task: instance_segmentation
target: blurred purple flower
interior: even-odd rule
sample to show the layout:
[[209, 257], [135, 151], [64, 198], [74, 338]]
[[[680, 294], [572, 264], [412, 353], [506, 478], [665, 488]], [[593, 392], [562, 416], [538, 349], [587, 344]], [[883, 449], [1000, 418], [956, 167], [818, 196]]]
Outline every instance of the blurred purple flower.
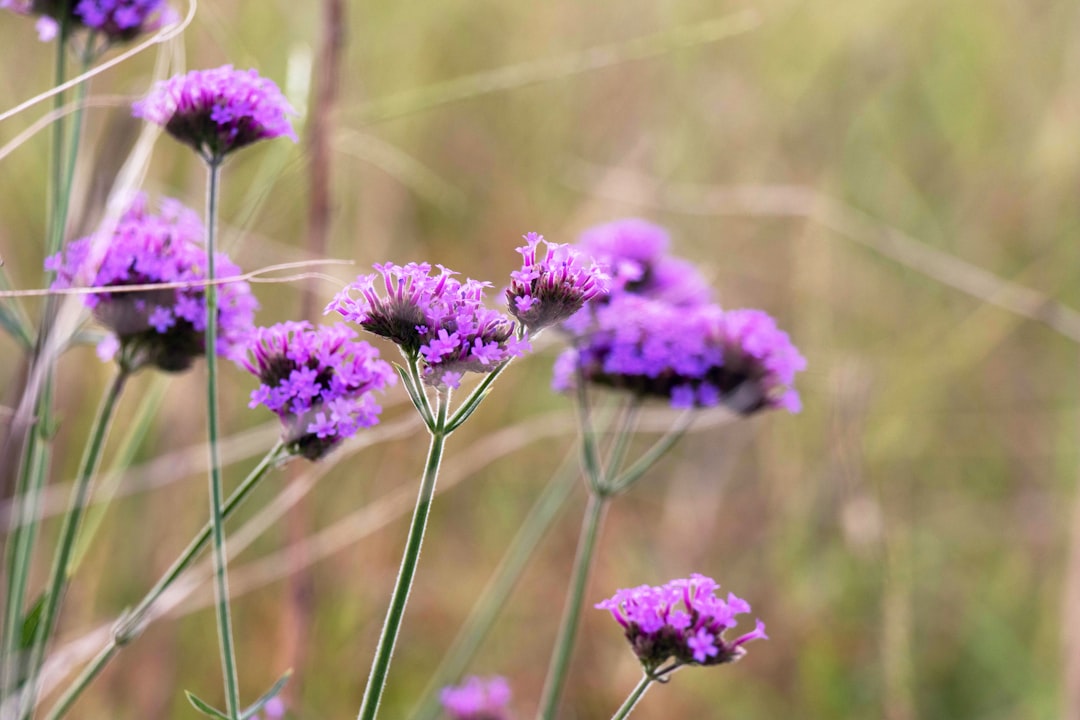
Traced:
[[[196, 282], [204, 280], [208, 256], [202, 243], [203, 227], [198, 215], [175, 200], [162, 199], [159, 214], [148, 212], [146, 195], [140, 194], [117, 224], [108, 242], [99, 242], [95, 235], [71, 242], [65, 250], [46, 259], [45, 269], [58, 273], [53, 288], [93, 287], [102, 289], [82, 296], [85, 305], [91, 309], [96, 319], [115, 334], [99, 345], [99, 355], [108, 360], [117, 354], [134, 369], [149, 364], [167, 371], [185, 371], [197, 356], [204, 354], [205, 296], [203, 287], [111, 293], [108, 288], [157, 283]], [[217, 354], [238, 362], [243, 356], [243, 347], [258, 305], [246, 282], [230, 282], [219, 286]], [[215, 261], [219, 278], [239, 275], [241, 270], [220, 252]]]
[[62, 14], [66, 12], [69, 29], [86, 29], [99, 34], [111, 42], [122, 42], [131, 40], [141, 34], [155, 31], [178, 20], [178, 16], [165, 0], [69, 0], [65, 3], [60, 0], [0, 0], [0, 9], [7, 9], [19, 14], [40, 16], [37, 27], [40, 40], [49, 42], [58, 35]]
[[229, 153], [258, 141], [284, 136], [297, 142], [297, 136], [287, 116], [295, 112], [276, 85], [253, 70], [234, 70], [231, 64], [215, 69], [190, 72], [156, 83], [147, 96], [133, 104], [133, 115], [161, 126], [177, 140], [192, 147], [209, 163], [218, 163]]
[[[567, 319], [583, 307], [586, 302], [608, 293], [610, 279], [600, 266], [587, 257], [585, 253], [569, 245], [550, 243], [534, 232], [524, 236], [527, 244], [517, 249], [523, 256], [523, 269], [511, 273], [512, 281], [505, 293], [509, 312], [523, 324], [531, 334]], [[546, 247], [544, 260], [537, 260], [537, 249], [542, 242]]]
[[372, 395], [396, 382], [396, 376], [389, 364], [379, 359], [378, 351], [367, 343], [355, 340], [357, 334], [342, 323], [314, 328], [307, 322], [289, 322], [254, 330], [243, 365], [263, 382], [251, 395], [250, 407], [265, 406], [278, 415], [283, 424], [283, 438], [290, 451], [314, 461], [363, 428], [377, 424], [381, 409]]
[[731, 641], [724, 639], [724, 632], [737, 626], [737, 615], [749, 613], [751, 609], [748, 603], [730, 593], [723, 599], [714, 595], [719, 586], [713, 579], [695, 573], [690, 578], [673, 580], [662, 586], [642, 586], [617, 591], [614, 596], [595, 605], [596, 609], [607, 610], [623, 628], [633, 650], [648, 673], [653, 673], [670, 659], [679, 664], [715, 665], [737, 661], [747, 652], [743, 645], [754, 639], [767, 639], [764, 623], [756, 621], [755, 629]]
[[505, 679], [497, 676], [486, 679], [473, 676], [466, 678], [462, 685], [443, 688], [440, 697], [444, 709], [451, 720], [507, 720], [510, 716], [507, 709], [511, 696], [509, 685]]
[[388, 263], [374, 266], [378, 274], [362, 275], [341, 291], [327, 307], [326, 312], [336, 311], [343, 317], [370, 332], [393, 341], [407, 358], [423, 360], [425, 382], [435, 386], [457, 387], [464, 372], [489, 373], [504, 361], [523, 354], [529, 347], [529, 343], [516, 337], [516, 325], [507, 316], [484, 306], [485, 290], [490, 284], [469, 279], [461, 283], [453, 277], [457, 273], [440, 266], [438, 274], [432, 275], [432, 265], [412, 263], [402, 266]]

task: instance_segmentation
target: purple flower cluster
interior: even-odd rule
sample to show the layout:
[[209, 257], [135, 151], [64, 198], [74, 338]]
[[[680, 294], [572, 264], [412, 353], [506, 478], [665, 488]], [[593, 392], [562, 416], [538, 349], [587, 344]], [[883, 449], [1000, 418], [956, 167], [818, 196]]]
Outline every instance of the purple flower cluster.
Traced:
[[695, 573], [690, 578], [673, 580], [662, 586], [642, 586], [617, 591], [614, 596], [595, 605], [596, 609], [607, 610], [623, 628], [633, 650], [647, 672], [653, 673], [671, 658], [678, 664], [714, 665], [736, 661], [745, 654], [744, 644], [754, 639], [767, 639], [764, 623], [757, 619], [755, 629], [730, 642], [723, 637], [725, 631], [738, 625], [735, 616], [751, 612], [750, 604], [730, 593], [725, 600], [714, 595], [719, 586], [713, 579]]
[[452, 720], [508, 720], [509, 716], [507, 709], [511, 696], [509, 685], [505, 679], [497, 676], [486, 679], [473, 676], [467, 678], [462, 685], [447, 687], [442, 690], [440, 697], [444, 709]]
[[263, 382], [251, 395], [250, 407], [264, 405], [279, 416], [283, 424], [283, 438], [290, 451], [315, 461], [360, 429], [377, 424], [381, 409], [372, 395], [396, 382], [396, 376], [388, 363], [379, 359], [378, 351], [367, 343], [355, 340], [357, 334], [342, 323], [314, 328], [307, 322], [289, 322], [254, 330], [243, 365]]
[[55, 38], [59, 31], [59, 23], [66, 7], [67, 21], [74, 28], [84, 28], [102, 35], [111, 42], [129, 41], [141, 34], [155, 31], [178, 20], [178, 16], [165, 0], [69, 0], [66, 4], [56, 0], [0, 0], [0, 9], [7, 9], [23, 15], [33, 14], [41, 16], [38, 23], [38, 34], [44, 42]]
[[[506, 292], [506, 300], [510, 314], [519, 320], [531, 334], [567, 319], [580, 310], [586, 302], [605, 295], [609, 289], [609, 278], [602, 268], [579, 250], [568, 245], [551, 243], [536, 233], [529, 233], [523, 237], [527, 244], [516, 249], [523, 255], [523, 268], [511, 274], [512, 282]], [[546, 247], [544, 260], [537, 260], [537, 249], [542, 242]]]
[[190, 72], [156, 83], [146, 98], [133, 104], [133, 115], [161, 126], [177, 140], [194, 148], [207, 162], [218, 163], [229, 153], [258, 141], [284, 136], [297, 142], [297, 136], [287, 116], [295, 112], [276, 85], [253, 70], [234, 70], [230, 64], [216, 69]]
[[491, 284], [469, 279], [461, 282], [453, 277], [456, 273], [441, 266], [433, 276], [430, 263], [411, 263], [404, 266], [387, 263], [374, 266], [378, 274], [362, 275], [341, 291], [327, 307], [326, 312], [336, 311], [347, 320], [396, 343], [407, 358], [423, 360], [425, 382], [435, 386], [458, 387], [464, 372], [489, 373], [509, 358], [522, 355], [529, 347], [528, 341], [518, 338], [516, 324], [503, 314], [485, 306], [485, 291]]
[[780, 408], [797, 413], [801, 408], [799, 396], [792, 386], [796, 373], [805, 369], [806, 361], [769, 315], [757, 310], [724, 311], [709, 299], [712, 293], [700, 274], [689, 262], [665, 255], [668, 239], [663, 229], [640, 220], [623, 220], [584, 232], [581, 245], [610, 267], [615, 278], [612, 293], [592, 301], [561, 326], [572, 338], [572, 344], [555, 362], [553, 385], [558, 391], [572, 388], [580, 374], [586, 381], [647, 397], [663, 398], [676, 408], [708, 407], [722, 404], [740, 414], [750, 414], [766, 408]]
[[[102, 289], [83, 296], [85, 304], [112, 333], [97, 349], [103, 360], [119, 354], [121, 361], [132, 369], [151, 364], [169, 372], [188, 369], [196, 356], [203, 355], [206, 306], [204, 288], [197, 285], [182, 288], [115, 292], [108, 288], [161, 283], [198, 283], [206, 278], [207, 254], [202, 243], [203, 227], [198, 215], [175, 200], [162, 199], [159, 214], [148, 212], [146, 195], [140, 194], [117, 224], [108, 242], [99, 242], [95, 235], [71, 242], [65, 250], [47, 259], [45, 269], [58, 273], [53, 288], [93, 287]], [[221, 284], [219, 294], [217, 354], [239, 362], [258, 305], [246, 281]], [[220, 279], [240, 275], [240, 270], [226, 255], [218, 253], [214, 262]]]

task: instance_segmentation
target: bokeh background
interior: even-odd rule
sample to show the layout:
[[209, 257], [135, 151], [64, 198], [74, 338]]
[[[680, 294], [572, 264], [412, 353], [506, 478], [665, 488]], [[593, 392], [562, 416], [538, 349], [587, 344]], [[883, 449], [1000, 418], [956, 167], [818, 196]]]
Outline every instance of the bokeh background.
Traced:
[[[93, 79], [71, 236], [93, 228], [141, 129], [127, 107], [160, 74], [230, 62], [273, 77], [303, 112], [302, 144], [265, 143], [230, 160], [223, 185], [224, 242], [243, 268], [329, 256], [356, 264], [316, 268], [334, 279], [257, 285], [263, 325], [318, 311], [342, 283], [374, 262], [431, 260], [501, 286], [518, 263], [513, 247], [529, 229], [566, 242], [591, 224], [625, 216], [644, 216], [671, 229], [674, 251], [701, 264], [726, 307], [759, 307], [777, 316], [810, 361], [799, 381], [806, 411], [723, 423], [710, 417], [610, 512], [588, 598], [594, 603], [618, 588], [704, 572], [751, 602], [772, 637], [734, 667], [687, 670], [645, 697], [636, 718], [981, 718], [1080, 718], [1080, 514], [1076, 510], [1079, 307], [1080, 4], [1073, 0], [612, 1], [523, 3], [441, 0], [340, 4], [340, 66], [326, 77], [329, 0], [206, 0], [180, 40], [148, 50]], [[265, 506], [281, 508], [234, 559], [235, 610], [244, 696], [251, 699], [291, 665], [290, 717], [319, 720], [355, 715], [401, 550], [426, 443], [396, 389], [388, 398], [384, 429], [312, 474], [302, 467], [272, 476], [234, 526], [242, 535]], [[507, 372], [481, 410], [450, 442], [444, 477], [385, 698], [383, 717], [405, 718], [531, 506], [575, 444], [570, 402], [547, 389], [557, 338]], [[131, 469], [101, 486], [115, 500], [91, 517], [92, 539], [64, 610], [60, 648], [105, 625], [149, 587], [206, 517], [201, 368], [178, 378], [141, 374], [127, 394], [105, 466]], [[124, 651], [71, 715], [114, 720], [191, 717], [182, 689], [217, 700], [221, 681], [206, 585]], [[471, 670], [510, 678], [520, 719], [534, 713], [563, 599], [585, 496], [579, 486], [532, 560]], [[0, 255], [13, 288], [40, 288], [48, 143], [43, 131], [0, 161]], [[607, 614], [587, 609], [561, 718], [608, 718], [638, 678], [636, 662]], [[54, 483], [70, 481], [108, 369], [82, 344], [60, 362]], [[0, 20], [0, 106], [7, 108], [52, 86], [52, 49], [36, 40], [31, 21], [5, 13]], [[245, 408], [253, 379], [227, 367], [223, 407], [230, 480], [237, 481], [276, 436], [268, 414]], [[145, 169], [145, 189], [201, 207], [204, 175], [193, 154], [162, 137]], [[16, 343], [0, 335], [0, 391], [5, 409], [17, 404], [25, 367]], [[0, 124], [0, 143], [8, 143], [48, 111], [46, 102]], [[326, 234], [310, 218], [322, 201], [330, 211]], [[47, 542], [34, 583], [44, 582]]]

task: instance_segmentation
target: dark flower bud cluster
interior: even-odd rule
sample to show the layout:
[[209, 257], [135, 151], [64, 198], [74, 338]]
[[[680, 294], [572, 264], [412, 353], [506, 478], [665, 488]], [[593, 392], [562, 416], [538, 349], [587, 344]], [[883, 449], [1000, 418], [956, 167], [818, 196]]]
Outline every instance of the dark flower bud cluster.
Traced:
[[432, 274], [432, 265], [425, 263], [411, 263], [404, 266], [387, 263], [374, 266], [378, 274], [362, 275], [340, 292], [328, 306], [326, 312], [336, 311], [343, 317], [370, 332], [393, 341], [409, 359], [422, 361], [425, 382], [433, 386], [458, 387], [464, 372], [489, 373], [509, 358], [522, 355], [529, 347], [529, 342], [518, 337], [516, 324], [503, 314], [485, 306], [485, 291], [491, 284], [472, 280], [458, 281], [451, 270], [438, 266], [438, 274]]
[[377, 425], [381, 408], [376, 402], [373, 393], [393, 385], [397, 379], [390, 365], [380, 359], [378, 351], [367, 343], [356, 340], [356, 333], [342, 323], [315, 328], [306, 322], [289, 322], [254, 329], [243, 366], [258, 377], [263, 383], [252, 393], [249, 408], [263, 405], [278, 415], [283, 425], [283, 439], [290, 451], [314, 461], [363, 428]]
[[496, 676], [487, 679], [470, 676], [461, 685], [446, 687], [441, 691], [440, 699], [446, 713], [451, 720], [509, 720], [510, 716], [507, 709], [511, 698], [511, 691], [508, 683], [504, 678]]
[[133, 115], [162, 127], [177, 140], [194, 148], [207, 162], [218, 163], [231, 152], [261, 140], [285, 136], [296, 142], [297, 137], [288, 116], [296, 113], [276, 85], [253, 70], [234, 70], [231, 64], [215, 69], [190, 72], [156, 83], [146, 98], [133, 104]]
[[61, 20], [66, 21], [71, 29], [85, 29], [99, 34], [111, 42], [127, 42], [142, 34], [152, 32], [177, 21], [178, 16], [165, 0], [67, 0], [0, 0], [0, 9], [7, 9], [19, 14], [40, 16], [37, 27], [40, 38], [44, 41], [52, 40], [58, 35]]
[[[58, 275], [52, 286], [58, 289], [82, 287], [101, 288], [82, 296], [95, 318], [113, 332], [98, 347], [98, 355], [106, 360], [117, 356], [132, 369], [150, 364], [166, 371], [185, 371], [197, 356], [203, 355], [206, 306], [204, 287], [197, 284], [206, 279], [207, 254], [202, 243], [203, 227], [198, 215], [175, 200], [162, 199], [158, 215], [148, 211], [146, 195], [139, 194], [105, 242], [93, 235], [71, 242], [65, 250], [47, 259], [44, 267]], [[258, 304], [245, 281], [223, 283], [219, 289], [217, 354], [238, 362], [243, 357], [244, 347]], [[116, 292], [108, 288], [161, 283], [193, 283], [190, 287]], [[220, 279], [242, 274], [225, 254], [217, 253], [215, 263]]]
[[665, 399], [675, 408], [711, 407], [721, 404], [743, 415], [774, 407], [798, 413], [802, 405], [793, 384], [796, 373], [805, 369], [805, 359], [771, 317], [760, 310], [724, 310], [710, 300], [711, 291], [699, 272], [687, 261], [666, 256], [667, 235], [662, 229], [640, 220], [625, 220], [584, 232], [581, 245], [612, 270], [614, 287], [608, 295], [593, 300], [561, 326], [571, 336], [571, 344], [555, 362], [553, 388], [568, 391], [579, 379], [645, 397]]
[[623, 628], [633, 650], [648, 673], [653, 673], [671, 659], [679, 665], [697, 664], [707, 666], [733, 662], [745, 655], [745, 644], [754, 639], [767, 639], [764, 623], [757, 619], [755, 629], [731, 641], [724, 638], [724, 633], [738, 624], [736, 616], [751, 612], [750, 604], [730, 593], [725, 600], [714, 595], [719, 586], [715, 581], [701, 574], [694, 574], [690, 578], [673, 580], [662, 586], [642, 586], [617, 591], [614, 596], [595, 605], [596, 609], [607, 610]]
[[[610, 279], [600, 266], [579, 249], [565, 244], [550, 243], [537, 233], [529, 233], [523, 237], [527, 244], [516, 249], [523, 255], [523, 269], [511, 273], [512, 282], [505, 292], [509, 312], [522, 323], [530, 334], [535, 334], [542, 329], [566, 320], [580, 310], [585, 303], [608, 294]], [[537, 256], [538, 245], [545, 244], [545, 255], [541, 261]]]

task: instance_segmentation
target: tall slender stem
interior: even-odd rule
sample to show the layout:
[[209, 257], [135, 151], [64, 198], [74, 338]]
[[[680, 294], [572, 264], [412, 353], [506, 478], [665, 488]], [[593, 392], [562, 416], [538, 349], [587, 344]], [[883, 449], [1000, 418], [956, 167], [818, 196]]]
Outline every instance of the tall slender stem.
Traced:
[[69, 566], [83, 515], [89, 499], [93, 481], [99, 467], [101, 456], [122, 390], [131, 373], [122, 363], [101, 401], [71, 494], [68, 510], [63, 520], [40, 618], [35, 634], [23, 696], [23, 713], [29, 712], [36, 702], [38, 692], [37, 683], [47, 646], [58, 618], [69, 578]]
[[[127, 612], [116, 624], [109, 642], [84, 669], [48, 714], [47, 720], [58, 720], [65, 715], [82, 693], [120, 650], [140, 633], [145, 624], [147, 615], [152, 607], [159, 599], [194, 562], [212, 539], [212, 525], [208, 522], [192, 540], [181, 554], [135, 607]], [[284, 444], [279, 441], [259, 462], [226, 501], [223, 507], [222, 518], [227, 521], [266, 475], [283, 457]]]
[[555, 716], [569, 667], [580, 617], [581, 608], [603, 518], [608, 505], [608, 498], [593, 491], [589, 497], [575, 559], [570, 588], [568, 593], [561, 623], [542, 695], [538, 717], [542, 720], [552, 720]]
[[440, 392], [438, 396], [435, 427], [432, 431], [427, 459], [402, 561], [386, 618], [381, 633], [357, 720], [375, 720], [406, 605], [417, 566], [445, 443], [449, 400], [447, 392]]
[[217, 293], [215, 267], [217, 216], [221, 162], [213, 159], [208, 165], [206, 236], [207, 266], [205, 348], [207, 364], [207, 392], [210, 510], [213, 545], [215, 603], [222, 668], [223, 672], [228, 715], [234, 720], [238, 720], [241, 710], [227, 576], [227, 558], [223, 518], [223, 491], [218, 442], [218, 403], [217, 380]]
[[648, 674], [645, 674], [620, 708], [616, 711], [611, 720], [623, 720], [630, 715], [630, 714], [652, 684], [653, 680]]

